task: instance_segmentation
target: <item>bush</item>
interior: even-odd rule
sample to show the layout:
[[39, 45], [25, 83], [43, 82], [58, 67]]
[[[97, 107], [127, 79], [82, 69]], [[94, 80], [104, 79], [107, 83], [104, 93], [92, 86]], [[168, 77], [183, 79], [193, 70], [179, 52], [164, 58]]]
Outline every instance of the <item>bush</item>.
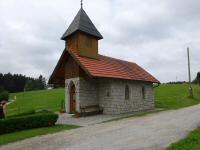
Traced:
[[31, 110], [25, 111], [21, 113], [16, 114], [11, 116], [7, 116], [7, 118], [13, 118], [25, 116], [29, 115], [38, 114], [39, 113], [40, 114], [49, 113], [53, 113], [53, 111], [45, 109], [39, 109], [35, 110], [33, 109]]
[[43, 127], [54, 126], [58, 118], [58, 115], [53, 113], [38, 113], [40, 114], [36, 114], [24, 116], [19, 117], [11, 118], [0, 120], [0, 134], [3, 134], [12, 132], [19, 131], [27, 129], [38, 128]]
[[31, 115], [35, 114], [35, 110], [30, 110], [20, 113], [17, 114], [12, 116], [8, 116], [7, 118], [14, 118], [24, 116]]
[[4, 100], [8, 101], [9, 97], [9, 93], [7, 91], [4, 91], [0, 92], [0, 101]]
[[35, 110], [35, 113], [53, 113], [51, 110], [47, 109], [39, 109]]

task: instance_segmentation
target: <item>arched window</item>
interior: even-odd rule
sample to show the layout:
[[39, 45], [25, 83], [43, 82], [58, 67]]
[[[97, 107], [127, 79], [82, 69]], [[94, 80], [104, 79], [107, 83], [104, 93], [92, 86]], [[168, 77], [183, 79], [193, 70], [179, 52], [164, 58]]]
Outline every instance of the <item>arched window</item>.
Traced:
[[146, 95], [145, 91], [145, 87], [143, 85], [142, 90], [142, 98], [145, 99], [145, 95]]
[[125, 88], [125, 99], [128, 100], [129, 100], [130, 96], [130, 90], [128, 85], [126, 85]]

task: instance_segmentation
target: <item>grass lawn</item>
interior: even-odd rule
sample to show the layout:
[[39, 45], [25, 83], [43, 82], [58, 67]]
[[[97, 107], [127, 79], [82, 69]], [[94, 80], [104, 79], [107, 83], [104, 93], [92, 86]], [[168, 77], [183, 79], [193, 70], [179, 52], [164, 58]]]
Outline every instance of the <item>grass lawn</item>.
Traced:
[[[32, 110], [41, 109], [49, 109], [55, 111], [59, 111], [60, 109], [61, 101], [65, 96], [65, 92], [64, 88], [59, 88], [61, 89], [45, 90], [28, 92], [14, 93], [13, 92], [10, 96], [12, 100], [16, 95], [18, 99], [14, 102], [8, 105], [7, 110], [7, 114], [8, 116], [12, 116], [21, 113], [27, 112]], [[159, 87], [155, 88], [155, 102], [156, 108], [175, 109], [189, 106], [194, 105], [200, 103], [200, 87], [195, 85], [193, 85], [194, 96], [193, 100], [192, 98], [188, 98], [188, 85], [186, 84], [161, 84]]]
[[58, 132], [60, 131], [73, 129], [77, 128], [80, 126], [70, 125], [57, 125], [52, 127], [40, 128], [27, 130], [11, 133], [0, 135], [0, 145], [6, 144], [8, 143], [17, 141], [25, 139], [36, 136], [48, 134]]
[[13, 99], [15, 95], [17, 98], [17, 100], [7, 106], [7, 115], [10, 116], [29, 111], [39, 109], [49, 109], [53, 111], [57, 111], [60, 110], [61, 100], [64, 99], [64, 88], [59, 88], [61, 89], [44, 90], [27, 92], [13, 93], [11, 93], [10, 98]]
[[181, 140], [176, 143], [172, 144], [167, 150], [200, 150], [200, 127], [198, 127], [198, 128], [191, 132], [189, 134], [187, 137]]
[[155, 103], [157, 108], [174, 109], [185, 107], [193, 105], [200, 103], [200, 87], [196, 85], [193, 85], [194, 98], [188, 98], [188, 85], [186, 84], [163, 84], [156, 88], [155, 89]]

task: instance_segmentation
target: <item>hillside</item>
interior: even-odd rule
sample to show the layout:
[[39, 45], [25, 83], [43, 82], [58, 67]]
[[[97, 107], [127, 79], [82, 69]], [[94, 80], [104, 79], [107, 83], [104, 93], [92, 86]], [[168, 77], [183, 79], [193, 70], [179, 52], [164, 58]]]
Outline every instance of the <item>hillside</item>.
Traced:
[[60, 108], [61, 102], [64, 98], [64, 89], [62, 88], [58, 88], [60, 89], [43, 90], [27, 92], [13, 93], [10, 96], [11, 100], [12, 98], [13, 100], [16, 95], [17, 100], [12, 103], [8, 105], [7, 110], [7, 114], [10, 115], [14, 115], [20, 113], [22, 113], [34, 110], [45, 109], [49, 109], [54, 111], [58, 111]]
[[[61, 103], [61, 100], [64, 99], [64, 90], [62, 87], [61, 89], [45, 90], [28, 92], [14, 93], [13, 92], [10, 96], [13, 100], [15, 95], [18, 99], [12, 103], [8, 105], [7, 113], [9, 116], [34, 110], [43, 109], [49, 109], [55, 111], [59, 111]], [[200, 103], [200, 87], [193, 85], [194, 93], [195, 98], [192, 99], [187, 97], [188, 91], [188, 85], [184, 84], [163, 84], [156, 88], [155, 89], [155, 104], [157, 108], [175, 109], [192, 105], [199, 103]]]

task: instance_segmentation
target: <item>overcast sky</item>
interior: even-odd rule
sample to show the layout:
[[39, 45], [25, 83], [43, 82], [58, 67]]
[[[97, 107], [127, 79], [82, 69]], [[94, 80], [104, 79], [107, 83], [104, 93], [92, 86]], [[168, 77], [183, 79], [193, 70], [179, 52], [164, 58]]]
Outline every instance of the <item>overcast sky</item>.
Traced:
[[[89, 16], [104, 38], [99, 44], [99, 51], [101, 54], [126, 60], [135, 62], [144, 68], [162, 82], [181, 80], [188, 80], [187, 71], [187, 56], [186, 49], [189, 45], [191, 54], [191, 67], [192, 79], [200, 69], [200, 1], [198, 0], [117, 0], [84, 0], [83, 8]], [[38, 77], [41, 74], [48, 78], [52, 72], [64, 48], [64, 42], [59, 39], [66, 30], [80, 8], [80, 0], [0, 0], [0, 72], [5, 73], [19, 73], [34, 77]]]

